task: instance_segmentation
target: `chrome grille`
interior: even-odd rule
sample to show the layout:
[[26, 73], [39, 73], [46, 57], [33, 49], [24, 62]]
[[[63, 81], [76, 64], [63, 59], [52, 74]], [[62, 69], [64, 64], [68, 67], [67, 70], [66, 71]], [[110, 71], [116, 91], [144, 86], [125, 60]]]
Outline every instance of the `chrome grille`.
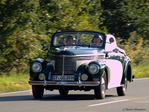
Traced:
[[[55, 66], [56, 74], [62, 74], [63, 73], [63, 69], [64, 69], [64, 74], [74, 74], [74, 73], [76, 69], [76, 61], [81, 60], [94, 60], [103, 59], [103, 56], [101, 55], [97, 56], [95, 55], [93, 56], [69, 56], [71, 57], [68, 56], [64, 57], [66, 56], [62, 57], [64, 56], [59, 56], [55, 57]], [[63, 63], [63, 57], [64, 59], [64, 64]], [[63, 68], [63, 65], [65, 66]]]
[[75, 72], [76, 66], [76, 62], [74, 58], [72, 57], [64, 57], [64, 65], [63, 62], [63, 57], [57, 57], [55, 61], [55, 67], [57, 74], [62, 74], [63, 72], [63, 64], [64, 66], [64, 74], [73, 74]]

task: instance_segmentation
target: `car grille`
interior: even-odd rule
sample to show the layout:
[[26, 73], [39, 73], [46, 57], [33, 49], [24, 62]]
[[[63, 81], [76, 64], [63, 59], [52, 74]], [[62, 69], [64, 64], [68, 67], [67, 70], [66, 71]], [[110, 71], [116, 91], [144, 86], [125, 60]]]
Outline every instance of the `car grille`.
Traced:
[[[76, 61], [83, 60], [93, 60], [102, 59], [103, 56], [99, 56], [101, 57], [95, 55], [93, 56], [79, 56], [77, 57], [78, 56], [74, 57], [69, 56], [71, 57], [65, 56], [67, 57], [63, 56], [65, 57], [59, 56], [55, 57], [55, 66], [56, 74], [62, 74], [63, 72], [63, 68], [64, 70], [64, 74], [70, 74], [68, 75], [73, 74], [74, 74], [74, 73], [76, 70]], [[63, 60], [64, 57], [64, 62]]]
[[[64, 69], [64, 74], [73, 74], [75, 72], [76, 68], [76, 62], [74, 58], [72, 57], [64, 57], [64, 63], [63, 61], [63, 57], [57, 57], [55, 61], [55, 69], [57, 73], [58, 74], [62, 74], [63, 72], [63, 67]], [[64, 64], [64, 68], [63, 66]]]

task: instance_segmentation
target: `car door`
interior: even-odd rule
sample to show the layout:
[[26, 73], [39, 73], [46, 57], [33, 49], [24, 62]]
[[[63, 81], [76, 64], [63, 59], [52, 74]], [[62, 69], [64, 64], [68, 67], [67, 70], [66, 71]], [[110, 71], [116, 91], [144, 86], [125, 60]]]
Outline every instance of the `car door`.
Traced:
[[[111, 88], [120, 86], [121, 81], [123, 72], [123, 65], [124, 55], [118, 51], [116, 41], [114, 37], [115, 36], [109, 35], [107, 38], [105, 46], [105, 51], [106, 55], [105, 53], [106, 59], [106, 65], [108, 69], [108, 88]], [[110, 39], [113, 38], [113, 41], [110, 42]]]

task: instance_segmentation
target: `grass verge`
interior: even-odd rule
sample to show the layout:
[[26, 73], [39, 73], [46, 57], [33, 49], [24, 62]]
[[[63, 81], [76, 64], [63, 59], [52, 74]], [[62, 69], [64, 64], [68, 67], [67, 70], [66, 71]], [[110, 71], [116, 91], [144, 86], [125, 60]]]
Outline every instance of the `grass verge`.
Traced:
[[133, 74], [134, 76], [135, 74], [135, 78], [140, 78], [149, 77], [149, 65], [144, 65], [146, 66], [137, 66], [133, 67], [133, 72], [132, 70]]
[[28, 74], [24, 74], [18, 75], [15, 74], [10, 76], [4, 75], [0, 76], [0, 93], [9, 92], [16, 91], [27, 90], [31, 88], [31, 87], [28, 83], [29, 75]]

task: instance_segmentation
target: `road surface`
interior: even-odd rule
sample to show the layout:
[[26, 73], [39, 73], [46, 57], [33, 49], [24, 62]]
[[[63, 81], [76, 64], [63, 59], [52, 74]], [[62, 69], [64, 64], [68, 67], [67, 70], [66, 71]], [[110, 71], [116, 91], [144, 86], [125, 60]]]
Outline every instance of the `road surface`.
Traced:
[[31, 91], [31, 90], [6, 93], [4, 93], [0, 94], [0, 112], [149, 112], [149, 78], [143, 78], [139, 79], [135, 79], [134, 82], [128, 84], [127, 95], [125, 96], [117, 96], [116, 89], [110, 89], [106, 91], [106, 98], [102, 100], [96, 100], [94, 97], [94, 91], [85, 92], [83, 91], [70, 91], [68, 95], [64, 97], [59, 95], [58, 91], [45, 91], [45, 93], [43, 99], [38, 100], [33, 98]]

